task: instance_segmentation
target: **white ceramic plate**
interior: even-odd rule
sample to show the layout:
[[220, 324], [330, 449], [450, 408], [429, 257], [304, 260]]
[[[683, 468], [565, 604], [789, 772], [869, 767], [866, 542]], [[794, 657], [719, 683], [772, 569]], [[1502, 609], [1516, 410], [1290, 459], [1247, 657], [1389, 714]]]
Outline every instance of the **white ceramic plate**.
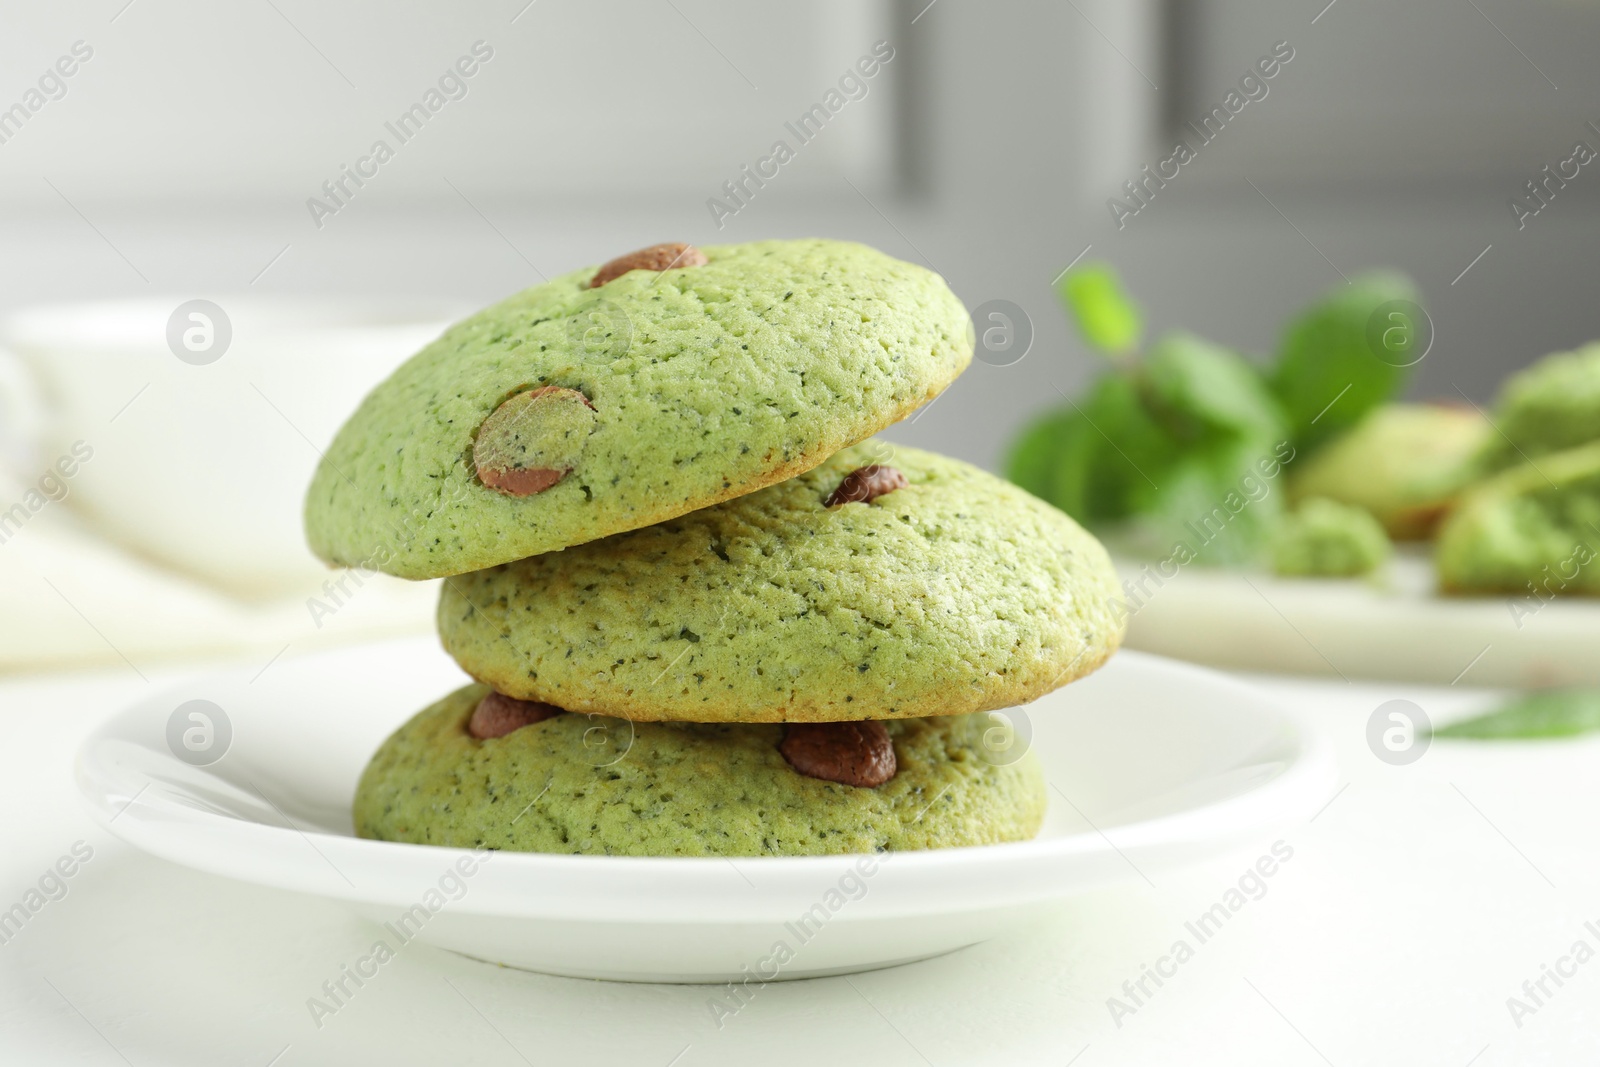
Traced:
[[[1041, 758], [1053, 790], [1042, 835], [1032, 842], [890, 855], [738, 859], [633, 858], [499, 853], [477, 864], [466, 851], [353, 838], [349, 804], [360, 770], [382, 738], [424, 704], [461, 683], [460, 670], [430, 641], [405, 641], [286, 659], [252, 682], [254, 667], [201, 680], [114, 715], [83, 744], [76, 770], [80, 787], [98, 821], [132, 844], [171, 861], [233, 878], [343, 900], [385, 927], [374, 932], [391, 946], [412, 937], [483, 959], [565, 975], [653, 981], [717, 981], [843, 973], [927, 957], [980, 941], [1029, 917], [1030, 910], [1098, 886], [1148, 878], [1314, 812], [1329, 796], [1336, 775], [1330, 754], [1305, 727], [1250, 688], [1209, 671], [1127, 652], [1096, 674], [1010, 715]], [[178, 709], [192, 699], [216, 705], [208, 750], [204, 724]], [[186, 729], [200, 759], [226, 753], [205, 767], [174, 757]]]
[[1144, 585], [1129, 602], [1135, 608], [1127, 634], [1130, 647], [1223, 668], [1494, 687], [1540, 687], [1560, 685], [1600, 685], [1600, 656], [1594, 655], [1595, 635], [1600, 632], [1600, 604], [1588, 597], [1541, 601], [1538, 597], [1441, 597], [1435, 592], [1436, 574], [1426, 551], [1409, 548], [1399, 554], [1379, 581], [1284, 579], [1268, 574], [1190, 567], [1163, 583], [1142, 576], [1143, 563], [1118, 560], [1119, 575]]

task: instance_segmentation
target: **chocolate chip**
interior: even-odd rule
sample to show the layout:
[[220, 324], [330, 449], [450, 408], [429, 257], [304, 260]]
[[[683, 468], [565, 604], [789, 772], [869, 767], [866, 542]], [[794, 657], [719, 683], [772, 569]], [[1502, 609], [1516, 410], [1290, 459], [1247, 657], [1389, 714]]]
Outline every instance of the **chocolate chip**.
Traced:
[[845, 722], [788, 724], [778, 748], [785, 759], [798, 773], [810, 777], [858, 787], [875, 788], [893, 778], [897, 770], [895, 751], [888, 732], [880, 721], [851, 721]]
[[895, 468], [884, 465], [873, 464], [856, 469], [847, 475], [826, 501], [826, 506], [830, 508], [853, 502], [869, 503], [878, 497], [905, 487], [909, 484], [904, 474]]
[[520, 700], [492, 691], [479, 702], [468, 723], [468, 734], [479, 739], [489, 739], [502, 737], [520, 728], [563, 714], [563, 709], [541, 702]]
[[578, 390], [547, 385], [513, 395], [503, 403], [480, 425], [472, 453], [479, 480], [486, 486], [510, 496], [520, 497], [546, 491], [577, 467], [579, 457], [598, 420], [589, 398]]
[[516, 469], [502, 470], [479, 466], [480, 476], [484, 484], [507, 495], [518, 497], [533, 495], [545, 491], [560, 481], [569, 471], [547, 468]]
[[589, 287], [594, 288], [599, 287], [633, 270], [639, 269], [657, 271], [703, 266], [708, 263], [707, 257], [693, 245], [679, 242], [654, 245], [611, 260], [602, 266], [593, 277]]

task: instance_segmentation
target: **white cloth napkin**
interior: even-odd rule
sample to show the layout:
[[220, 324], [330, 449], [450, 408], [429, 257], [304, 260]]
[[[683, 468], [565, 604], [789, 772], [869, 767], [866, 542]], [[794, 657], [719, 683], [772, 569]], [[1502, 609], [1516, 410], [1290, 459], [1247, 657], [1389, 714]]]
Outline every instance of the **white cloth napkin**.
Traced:
[[126, 664], [136, 669], [158, 659], [261, 652], [267, 656], [339, 642], [431, 631], [437, 593], [436, 582], [408, 582], [382, 575], [361, 577], [351, 572], [329, 571], [325, 585], [291, 589], [263, 602], [245, 602], [136, 555], [96, 535], [63, 502], [47, 502], [18, 526], [16, 511], [8, 522], [4, 512], [25, 499], [27, 487], [0, 473], [0, 671], [23, 671], [74, 666]]

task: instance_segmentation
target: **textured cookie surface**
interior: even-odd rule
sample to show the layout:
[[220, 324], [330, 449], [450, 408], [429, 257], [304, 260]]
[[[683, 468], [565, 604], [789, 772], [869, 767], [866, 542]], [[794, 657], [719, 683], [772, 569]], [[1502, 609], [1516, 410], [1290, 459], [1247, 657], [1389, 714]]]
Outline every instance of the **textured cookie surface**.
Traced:
[[[819, 467], [780, 485], [651, 527], [451, 579], [442, 590], [438, 619], [444, 646], [470, 675], [510, 696], [633, 719], [705, 722], [837, 721], [970, 713], [1025, 703], [1099, 666], [1121, 642], [1120, 589], [1104, 548], [1069, 517], [1012, 485], [969, 465], [929, 453], [872, 441], [845, 450]], [[874, 463], [895, 467], [910, 484], [868, 502], [825, 504], [851, 471]]]
[[986, 715], [890, 722], [899, 768], [895, 778], [871, 790], [800, 776], [778, 754], [781, 726], [642, 723], [578, 714], [560, 715], [488, 741], [470, 737], [465, 724], [486, 688], [468, 685], [418, 714], [383, 744], [362, 776], [353, 806], [356, 829], [362, 837], [456, 847], [482, 846], [519, 851], [650, 856], [740, 856], [857, 853], [986, 844], [1032, 838], [1041, 824], [1047, 801], [1043, 774], [1030, 752], [1009, 763], [983, 747], [995, 720]]
[[[453, 326], [373, 391], [337, 435], [314, 477], [305, 506], [310, 547], [326, 562], [375, 568], [407, 578], [439, 577], [498, 564], [654, 523], [782, 481], [908, 414], [941, 392], [971, 360], [970, 322], [959, 300], [936, 274], [855, 243], [802, 239], [706, 248], [706, 265], [660, 272], [636, 270], [591, 289], [592, 266], [523, 291]], [[542, 386], [579, 391], [593, 407], [592, 427], [562, 429], [559, 482], [519, 497], [487, 486], [473, 464], [477, 430], [508, 398]]]

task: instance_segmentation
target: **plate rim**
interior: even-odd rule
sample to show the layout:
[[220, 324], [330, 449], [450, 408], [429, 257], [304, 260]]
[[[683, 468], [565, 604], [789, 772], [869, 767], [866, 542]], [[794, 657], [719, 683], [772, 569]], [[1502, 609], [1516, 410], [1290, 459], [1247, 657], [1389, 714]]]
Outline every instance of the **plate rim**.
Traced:
[[[1181, 865], [1183, 854], [1205, 854], [1310, 813], [1332, 795], [1339, 774], [1331, 743], [1304, 715], [1281, 706], [1255, 686], [1212, 669], [1126, 649], [1114, 658], [1245, 697], [1258, 713], [1269, 713], [1293, 752], [1268, 780], [1228, 797], [1122, 825], [1009, 843], [899, 852], [770, 857], [633, 857], [495, 851], [470, 891], [449, 907], [462, 914], [639, 922], [769, 921], [835, 878], [867, 856], [879, 863], [871, 884], [896, 887], [853, 904], [850, 919], [1020, 905], [1079, 892], [1086, 884], [1148, 879], [1145, 863], [1159, 871]], [[153, 778], [135, 791], [126, 778], [143, 772], [117, 764], [110, 747], [131, 744], [116, 731], [174, 694], [235, 673], [215, 670], [130, 704], [107, 716], [82, 740], [73, 765], [80, 798], [99, 826], [141, 851], [180, 865], [245, 882], [362, 904], [403, 906], [415, 902], [425, 874], [440, 875], [473, 849], [364, 839], [295, 825], [277, 826], [207, 811], [177, 800], [144, 800]], [[613, 882], [622, 887], [648, 886], [655, 906], [633, 919], [616, 914], [615, 902], [631, 893], [605, 887]], [[415, 642], [415, 638], [326, 650], [296, 658], [300, 663]], [[319, 867], [309, 853], [290, 865], [274, 869], [262, 857], [308, 846], [325, 860]], [[328, 852], [362, 871], [383, 870], [382, 880], [349, 879]], [[881, 900], [903, 890], [918, 892], [923, 900]], [[232, 850], [207, 850], [217, 838], [235, 840]], [[599, 894], [585, 902], [565, 899], [575, 892]], [[527, 895], [533, 884], [543, 884], [552, 894]], [[981, 898], [963, 896], [977, 885]]]

